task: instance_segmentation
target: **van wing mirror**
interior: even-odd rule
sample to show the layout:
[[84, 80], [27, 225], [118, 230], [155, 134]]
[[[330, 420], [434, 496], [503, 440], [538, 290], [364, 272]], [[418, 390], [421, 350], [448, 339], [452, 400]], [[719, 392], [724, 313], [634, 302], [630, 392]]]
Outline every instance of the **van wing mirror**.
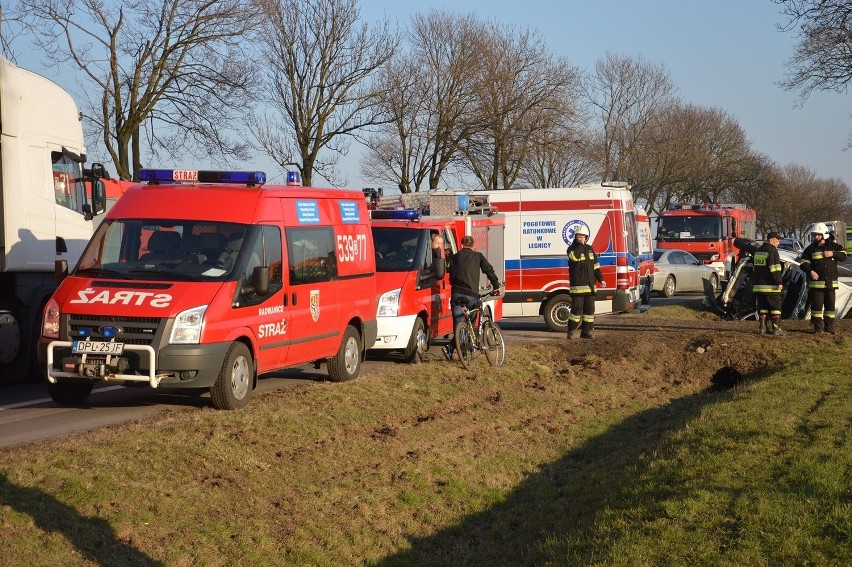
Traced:
[[92, 204], [90, 214], [95, 215], [102, 213], [106, 210], [106, 191], [104, 183], [99, 179], [94, 179], [92, 182], [92, 196], [91, 194]]
[[259, 266], [254, 268], [252, 275], [253, 290], [257, 295], [264, 296], [269, 293], [270, 283], [270, 271], [268, 266]]
[[446, 259], [442, 258], [437, 258], [433, 260], [432, 273], [436, 279], [443, 279], [446, 274]]

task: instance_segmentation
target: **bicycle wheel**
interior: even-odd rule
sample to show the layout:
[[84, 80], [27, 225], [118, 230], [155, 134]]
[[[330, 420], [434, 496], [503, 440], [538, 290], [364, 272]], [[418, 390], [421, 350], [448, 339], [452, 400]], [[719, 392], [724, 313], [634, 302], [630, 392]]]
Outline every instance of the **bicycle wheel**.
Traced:
[[505, 362], [506, 352], [505, 341], [501, 331], [497, 324], [491, 321], [486, 321], [483, 326], [481, 341], [487, 359], [492, 366], [501, 367]]
[[456, 346], [456, 351], [465, 369], [471, 370], [475, 364], [476, 352], [474, 345], [472, 331], [471, 327], [468, 321], [463, 320], [456, 325], [454, 338]]

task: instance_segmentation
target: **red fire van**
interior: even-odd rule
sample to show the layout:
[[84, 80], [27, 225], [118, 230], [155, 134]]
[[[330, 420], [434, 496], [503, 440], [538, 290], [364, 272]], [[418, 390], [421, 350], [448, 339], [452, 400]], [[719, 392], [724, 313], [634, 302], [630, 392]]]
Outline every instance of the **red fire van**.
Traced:
[[[45, 309], [39, 355], [46, 367], [51, 398], [61, 405], [76, 405], [85, 402], [94, 384], [105, 381], [121, 383], [145, 382], [153, 387], [210, 389], [213, 406], [231, 410], [246, 404], [259, 374], [310, 361], [327, 361], [330, 378], [338, 382], [358, 377], [365, 352], [376, 340], [376, 285], [373, 240], [363, 192], [292, 186], [266, 186], [263, 172], [217, 172], [174, 170], [141, 170], [142, 184], [127, 190], [98, 227], [74, 270], [64, 278]], [[56, 271], [61, 278], [68, 268], [59, 264]]]

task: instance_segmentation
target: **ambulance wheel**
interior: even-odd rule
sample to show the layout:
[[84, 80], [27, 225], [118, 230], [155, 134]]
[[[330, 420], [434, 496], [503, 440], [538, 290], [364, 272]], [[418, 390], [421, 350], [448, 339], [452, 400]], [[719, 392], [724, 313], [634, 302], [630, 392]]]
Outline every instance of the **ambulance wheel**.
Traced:
[[362, 350], [360, 334], [356, 328], [350, 325], [346, 329], [338, 353], [327, 360], [329, 377], [332, 381], [341, 382], [352, 380], [356, 378], [360, 372], [361, 366], [361, 356]]
[[668, 275], [665, 281], [662, 289], [662, 293], [666, 298], [670, 298], [674, 296], [676, 292], [676, 283], [675, 279], [673, 275]]
[[549, 299], [545, 304], [543, 311], [544, 320], [550, 330], [557, 332], [567, 332], [569, 318], [571, 310], [571, 300], [569, 295], [565, 294], [558, 294]]
[[233, 410], [243, 407], [248, 403], [254, 378], [254, 369], [252, 357], [247, 346], [240, 342], [233, 342], [226, 355], [225, 360], [215, 383], [210, 389], [212, 403], [215, 409]]
[[426, 352], [429, 347], [429, 338], [427, 333], [425, 324], [422, 318], [418, 317], [415, 320], [414, 327], [408, 345], [404, 351], [404, 358], [407, 363], [417, 363], [422, 362]]
[[48, 391], [51, 398], [56, 404], [64, 406], [78, 406], [84, 403], [89, 396], [93, 388], [93, 384], [81, 383], [66, 383], [58, 382], [56, 383], [48, 383]]

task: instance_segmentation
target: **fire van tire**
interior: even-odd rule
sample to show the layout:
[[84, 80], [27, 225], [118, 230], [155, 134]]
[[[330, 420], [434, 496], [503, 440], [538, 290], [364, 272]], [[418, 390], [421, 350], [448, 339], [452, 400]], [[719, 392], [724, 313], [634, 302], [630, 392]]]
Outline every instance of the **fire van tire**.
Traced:
[[404, 357], [406, 362], [416, 364], [422, 362], [425, 354], [429, 347], [429, 339], [426, 331], [426, 327], [422, 318], [416, 317], [412, 333], [408, 345], [404, 351]]
[[56, 383], [48, 383], [48, 391], [51, 398], [56, 404], [63, 406], [77, 406], [81, 405], [87, 400], [93, 389], [93, 384], [79, 383], [68, 383], [58, 382]]
[[568, 325], [568, 320], [571, 308], [571, 300], [569, 295], [565, 294], [558, 294], [549, 299], [545, 304], [543, 311], [544, 320], [550, 330], [563, 333], [567, 331]]
[[337, 354], [327, 359], [328, 367], [328, 373], [331, 380], [335, 382], [343, 382], [353, 380], [359, 375], [361, 368], [361, 355], [363, 351], [360, 334], [356, 328], [350, 325], [346, 329]]
[[240, 342], [233, 342], [229, 348], [216, 381], [210, 389], [211, 400], [215, 409], [234, 410], [245, 406], [249, 399], [254, 380], [254, 366], [251, 354], [247, 346]]

